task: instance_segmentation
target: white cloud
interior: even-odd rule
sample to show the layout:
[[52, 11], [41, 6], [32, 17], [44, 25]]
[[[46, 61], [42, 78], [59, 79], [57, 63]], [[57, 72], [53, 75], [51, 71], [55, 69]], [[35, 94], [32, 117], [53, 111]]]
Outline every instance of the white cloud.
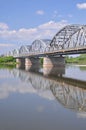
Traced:
[[11, 47], [16, 46], [14, 44], [2, 43], [0, 43], [0, 47]]
[[0, 23], [0, 30], [7, 30], [8, 29], [8, 25], [4, 23]]
[[78, 3], [77, 6], [77, 8], [82, 9], [86, 9], [86, 3]]
[[39, 26], [39, 29], [44, 29], [48, 30], [46, 29], [53, 30], [57, 30], [57, 32], [59, 28], [60, 29], [64, 26], [68, 24], [69, 23], [65, 20], [61, 20], [60, 22], [50, 21], [46, 23]]
[[[23, 44], [25, 43], [30, 44], [36, 39], [40, 38], [41, 39], [46, 39], [44, 38], [50, 39], [48, 38], [52, 39], [53, 37], [56, 33], [56, 32], [68, 24], [69, 23], [65, 20], [61, 20], [60, 22], [50, 21], [46, 23], [40, 25], [34, 28], [21, 28], [18, 30], [8, 30], [10, 29], [6, 30], [0, 30], [0, 38], [4, 40], [9, 40], [10, 44], [12, 42], [13, 44], [13, 42], [17, 43], [17, 44], [21, 42]], [[2, 47], [4, 45], [3, 43]]]
[[37, 12], [36, 10], [36, 14], [40, 15], [44, 15], [44, 11], [42, 10], [38, 10]]
[[5, 54], [9, 52], [9, 51], [15, 49], [13, 48], [17, 48], [17, 45], [16, 44], [8, 43], [0, 43], [0, 55], [3, 54]]

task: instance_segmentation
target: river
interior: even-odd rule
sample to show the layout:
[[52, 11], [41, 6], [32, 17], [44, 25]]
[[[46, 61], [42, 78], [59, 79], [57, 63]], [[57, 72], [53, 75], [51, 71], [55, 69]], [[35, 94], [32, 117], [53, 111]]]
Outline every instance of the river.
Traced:
[[63, 68], [64, 67], [54, 68], [38, 68], [22, 67], [18, 67], [14, 68], [6, 67], [0, 68], [0, 130], [86, 130], [86, 67], [80, 66], [71, 65], [67, 65]]

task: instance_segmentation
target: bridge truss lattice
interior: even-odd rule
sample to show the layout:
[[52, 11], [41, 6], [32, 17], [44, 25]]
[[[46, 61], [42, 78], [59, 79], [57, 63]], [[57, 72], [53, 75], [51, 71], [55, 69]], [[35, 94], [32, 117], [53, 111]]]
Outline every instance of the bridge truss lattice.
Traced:
[[34, 41], [33, 42], [31, 45], [25, 45], [20, 47], [20, 49], [16, 49], [11, 52], [11, 55], [16, 56], [14, 57], [21, 56], [32, 55], [36, 55], [37, 53], [37, 55], [48, 53], [46, 54], [51, 53], [58, 51], [57, 52], [60, 50], [67, 50], [79, 48], [86, 48], [86, 25], [69, 25], [67, 26], [66, 26], [63, 28], [58, 32], [56, 34], [53, 38], [52, 40], [46, 39], [38, 39]]

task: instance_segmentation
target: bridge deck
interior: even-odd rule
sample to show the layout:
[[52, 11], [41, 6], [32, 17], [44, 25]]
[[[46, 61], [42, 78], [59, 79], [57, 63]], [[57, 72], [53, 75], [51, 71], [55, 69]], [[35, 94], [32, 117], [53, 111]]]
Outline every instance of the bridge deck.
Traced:
[[24, 54], [20, 54], [16, 56], [13, 57], [31, 57], [36, 56], [40, 57], [41, 56], [42, 57], [47, 55], [48, 56], [62, 55], [75, 54], [79, 54], [86, 53], [86, 46], [84, 47], [80, 47], [73, 49], [75, 48], [66, 49], [62, 49], [57, 51], [56, 49], [56, 51], [48, 52], [43, 52], [45, 53], [39, 52], [34, 52], [36, 53], [33, 52]]

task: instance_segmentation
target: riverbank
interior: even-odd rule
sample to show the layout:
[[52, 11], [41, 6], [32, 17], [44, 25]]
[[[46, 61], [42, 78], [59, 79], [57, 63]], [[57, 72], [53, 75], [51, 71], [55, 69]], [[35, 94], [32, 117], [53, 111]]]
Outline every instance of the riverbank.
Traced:
[[74, 66], [85, 67], [86, 67], [86, 65], [82, 64], [84, 65], [78, 64], [73, 64]]
[[85, 67], [86, 65], [86, 54], [81, 54], [80, 56], [76, 57], [71, 57], [67, 56], [65, 59], [66, 63], [68, 63], [72, 64], [72, 63], [76, 65], [76, 64], [80, 66], [84, 65]]
[[14, 57], [10, 56], [6, 57], [0, 57], [0, 65], [16, 65], [16, 59]]

